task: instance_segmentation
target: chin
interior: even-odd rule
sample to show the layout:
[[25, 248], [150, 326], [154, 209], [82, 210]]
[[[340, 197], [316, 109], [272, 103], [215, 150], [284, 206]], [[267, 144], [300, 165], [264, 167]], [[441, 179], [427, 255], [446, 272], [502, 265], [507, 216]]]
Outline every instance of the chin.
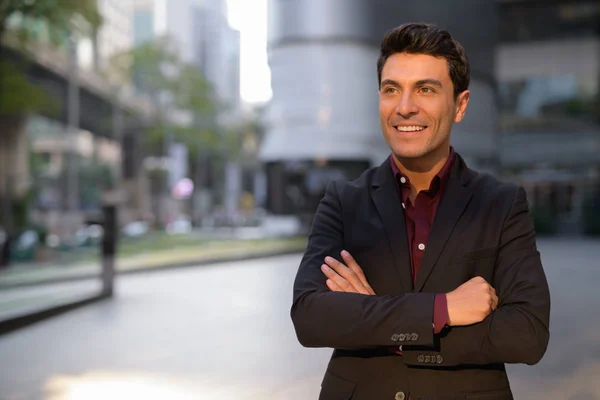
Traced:
[[405, 159], [416, 159], [421, 158], [429, 154], [428, 150], [421, 147], [405, 146], [398, 146], [392, 149], [393, 154], [398, 158]]

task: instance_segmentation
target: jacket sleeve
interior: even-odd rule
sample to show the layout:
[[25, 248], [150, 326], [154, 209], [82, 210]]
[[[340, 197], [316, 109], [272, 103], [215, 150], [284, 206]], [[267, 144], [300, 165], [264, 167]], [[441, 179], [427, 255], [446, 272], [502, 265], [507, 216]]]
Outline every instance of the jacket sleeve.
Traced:
[[434, 293], [413, 293], [395, 296], [371, 296], [353, 293], [333, 292], [326, 286], [326, 278], [320, 268], [326, 256], [331, 256], [341, 261], [340, 253], [343, 248], [344, 221], [341, 204], [336, 188], [336, 183], [332, 181], [329, 185], [316, 213], [306, 249], [295, 279], [291, 316], [299, 342], [305, 347], [327, 347], [352, 350], [382, 346], [394, 346], [410, 344], [432, 347], [434, 340], [432, 323], [433, 319]]
[[516, 191], [513, 203], [503, 225], [494, 275], [494, 284], [499, 300], [499, 307], [480, 323], [465, 327], [450, 327], [446, 336], [441, 338], [434, 351], [428, 349], [404, 347], [405, 362], [410, 365], [421, 365], [428, 360], [437, 360], [430, 366], [452, 366], [472, 364], [477, 365], [499, 363], [522, 363], [533, 365], [540, 361], [546, 351], [549, 340], [550, 295], [547, 281], [536, 245], [533, 221], [529, 212], [525, 191], [520, 186]]

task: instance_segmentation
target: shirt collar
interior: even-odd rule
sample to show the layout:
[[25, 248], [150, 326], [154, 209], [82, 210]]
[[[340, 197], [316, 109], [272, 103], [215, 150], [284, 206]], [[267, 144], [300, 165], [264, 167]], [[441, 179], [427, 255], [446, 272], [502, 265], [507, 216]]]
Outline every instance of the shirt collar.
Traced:
[[[450, 153], [448, 159], [438, 173], [434, 177], [431, 182], [428, 191], [431, 196], [435, 196], [442, 191], [449, 179], [455, 157], [455, 152], [452, 146], [450, 148]], [[401, 173], [393, 159], [393, 154], [391, 154], [389, 158], [391, 168], [399, 189], [410, 189], [410, 182], [408, 177]], [[410, 190], [401, 190], [402, 201], [406, 203]]]

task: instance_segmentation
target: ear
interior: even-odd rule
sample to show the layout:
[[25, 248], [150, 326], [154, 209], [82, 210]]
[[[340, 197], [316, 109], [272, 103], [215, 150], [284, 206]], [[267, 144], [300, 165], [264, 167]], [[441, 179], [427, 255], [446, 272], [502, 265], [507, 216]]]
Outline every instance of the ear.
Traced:
[[456, 109], [455, 118], [454, 122], [456, 123], [461, 122], [465, 115], [470, 96], [470, 90], [465, 90], [457, 96], [456, 101]]

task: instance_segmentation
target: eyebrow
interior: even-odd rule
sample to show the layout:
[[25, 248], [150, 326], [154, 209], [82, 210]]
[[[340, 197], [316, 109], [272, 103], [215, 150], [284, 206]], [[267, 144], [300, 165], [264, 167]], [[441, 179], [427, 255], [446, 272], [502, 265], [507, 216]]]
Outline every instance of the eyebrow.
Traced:
[[425, 80], [420, 80], [416, 82], [416, 85], [419, 86], [428, 85], [432, 85], [440, 87], [440, 88], [444, 86], [442, 84], [439, 80], [431, 79], [423, 79]]
[[[443, 87], [442, 83], [438, 80], [432, 79], [423, 79], [416, 82], [416, 86], [431, 85], [437, 86], [441, 88], [442, 87]], [[398, 87], [402, 87], [401, 86], [397, 81], [390, 79], [386, 79], [381, 82], [381, 86], [390, 85]]]

